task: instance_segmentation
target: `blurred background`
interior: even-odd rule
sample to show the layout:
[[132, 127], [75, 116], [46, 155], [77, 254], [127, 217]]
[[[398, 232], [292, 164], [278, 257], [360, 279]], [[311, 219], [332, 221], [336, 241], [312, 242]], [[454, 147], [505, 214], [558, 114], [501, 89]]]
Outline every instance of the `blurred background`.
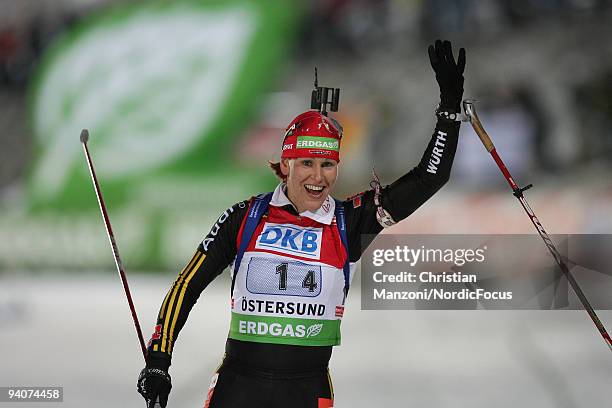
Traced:
[[[438, 90], [427, 56], [427, 45], [440, 37], [468, 50], [464, 96], [477, 99], [479, 116], [519, 185], [535, 184], [526, 195], [549, 234], [612, 234], [612, 45], [612, 0], [414, 0], [227, 0], [131, 1], [93, 0], [0, 0], [0, 347], [11, 351], [0, 368], [0, 385], [64, 385], [66, 406], [138, 406], [135, 381], [142, 362], [78, 139], [81, 128], [90, 129], [90, 147], [146, 337], [167, 287], [222, 211], [233, 203], [276, 186], [267, 160], [278, 160], [284, 127], [299, 113], [308, 109], [315, 65], [319, 70], [319, 85], [341, 88], [340, 110], [335, 116], [344, 127], [343, 155], [336, 195], [339, 199], [368, 188], [373, 166], [387, 185], [417, 164], [432, 133]], [[587, 407], [609, 401], [610, 356], [584, 311], [502, 312], [360, 311], [358, 277], [344, 322], [344, 345], [335, 351], [332, 363], [338, 406], [490, 406]], [[463, 124], [451, 181], [427, 204], [387, 233], [533, 233], [532, 226], [469, 125]], [[221, 277], [206, 291], [185, 328], [175, 352], [173, 406], [200, 406], [211, 374], [221, 357], [229, 319], [227, 275]], [[612, 325], [612, 313], [601, 311], [603, 322]]]

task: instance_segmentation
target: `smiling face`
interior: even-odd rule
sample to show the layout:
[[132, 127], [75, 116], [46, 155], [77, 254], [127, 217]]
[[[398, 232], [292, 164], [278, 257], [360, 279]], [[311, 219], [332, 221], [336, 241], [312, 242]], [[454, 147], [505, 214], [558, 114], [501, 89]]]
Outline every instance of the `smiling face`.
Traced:
[[335, 160], [324, 158], [299, 158], [295, 159], [282, 159], [280, 163], [282, 173], [286, 176], [287, 194], [288, 198], [295, 206], [300, 214], [307, 210], [313, 212], [319, 209], [329, 195], [338, 175], [338, 164]]

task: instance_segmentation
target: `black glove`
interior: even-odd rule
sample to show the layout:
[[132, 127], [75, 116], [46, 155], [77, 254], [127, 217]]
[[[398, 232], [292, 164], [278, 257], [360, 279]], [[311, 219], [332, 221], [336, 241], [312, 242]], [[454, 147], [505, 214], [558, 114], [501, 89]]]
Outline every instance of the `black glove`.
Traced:
[[453, 55], [451, 43], [447, 41], [436, 40], [435, 45], [429, 45], [428, 50], [430, 60], [432, 67], [435, 72], [437, 81], [440, 89], [441, 108], [455, 112], [460, 112], [460, 106], [463, 94], [463, 89], [464, 79], [463, 74], [466, 62], [465, 55], [465, 49], [461, 47], [456, 63]]
[[172, 387], [171, 382], [171, 378], [167, 371], [159, 368], [144, 368], [139, 375], [137, 387], [138, 391], [144, 398], [148, 408], [154, 408], [157, 401], [162, 408], [165, 408], [167, 404], [169, 394]]

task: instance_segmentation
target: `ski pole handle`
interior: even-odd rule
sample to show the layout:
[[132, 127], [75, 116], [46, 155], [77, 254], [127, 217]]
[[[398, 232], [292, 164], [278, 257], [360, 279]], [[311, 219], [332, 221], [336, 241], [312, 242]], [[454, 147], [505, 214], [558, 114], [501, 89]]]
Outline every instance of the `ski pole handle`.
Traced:
[[468, 120], [472, 125], [475, 131], [480, 139], [484, 145], [487, 151], [490, 152], [495, 148], [491, 139], [485, 130], [480, 121], [474, 109], [473, 105], [476, 100], [468, 99], [463, 101], [464, 110]]

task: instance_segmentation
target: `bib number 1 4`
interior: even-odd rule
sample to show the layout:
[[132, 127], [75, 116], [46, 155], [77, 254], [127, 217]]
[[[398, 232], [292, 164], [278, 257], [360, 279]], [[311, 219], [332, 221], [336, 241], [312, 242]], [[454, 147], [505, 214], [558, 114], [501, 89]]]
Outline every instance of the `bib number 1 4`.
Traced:
[[[279, 278], [279, 290], [287, 290], [287, 279], [288, 263], [282, 263], [276, 267], [276, 274], [280, 275]], [[315, 271], [311, 270], [308, 270], [302, 281], [302, 287], [308, 289], [309, 292], [314, 292], [318, 285], [316, 281], [315, 275]]]
[[272, 295], [286, 296], [317, 297], [321, 293], [323, 283], [321, 266], [297, 261], [289, 261], [274, 259], [268, 259], [261, 257], [252, 257], [249, 262], [246, 277], [246, 288], [250, 293]]

